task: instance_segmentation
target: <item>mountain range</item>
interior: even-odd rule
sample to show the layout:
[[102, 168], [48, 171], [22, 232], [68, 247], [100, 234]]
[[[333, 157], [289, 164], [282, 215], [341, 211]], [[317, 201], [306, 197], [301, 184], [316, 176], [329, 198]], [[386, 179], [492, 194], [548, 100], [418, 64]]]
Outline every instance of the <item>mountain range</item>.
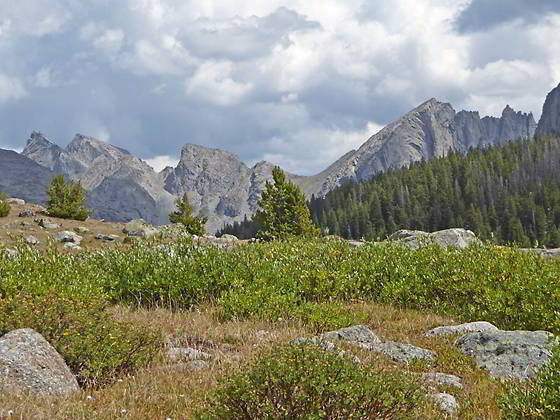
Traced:
[[[183, 145], [179, 164], [174, 168], [168, 167], [158, 173], [145, 162], [125, 150], [96, 139], [79, 134], [63, 149], [38, 132], [33, 132], [21, 154], [0, 149], [0, 190], [12, 196], [39, 203], [46, 201], [45, 190], [52, 176], [61, 173], [82, 183], [88, 193], [88, 205], [94, 209], [94, 217], [115, 221], [126, 221], [140, 217], [153, 224], [165, 224], [178, 196], [187, 194], [197, 213], [208, 217], [207, 231], [212, 232], [225, 224], [251, 217], [257, 209], [257, 202], [266, 180], [271, 179], [273, 164], [263, 161], [249, 168], [233, 153], [191, 144]], [[312, 176], [286, 175], [309, 196], [322, 196], [345, 182], [366, 180], [379, 172], [408, 165], [412, 162], [444, 156], [449, 150], [465, 152], [471, 148], [502, 144], [508, 141], [560, 134], [560, 85], [547, 96], [538, 126], [531, 113], [517, 112], [507, 105], [499, 117], [480, 117], [479, 112], [467, 111], [456, 112], [450, 104], [431, 99], [417, 107], [369, 138], [359, 149], [350, 151], [320, 173]]]

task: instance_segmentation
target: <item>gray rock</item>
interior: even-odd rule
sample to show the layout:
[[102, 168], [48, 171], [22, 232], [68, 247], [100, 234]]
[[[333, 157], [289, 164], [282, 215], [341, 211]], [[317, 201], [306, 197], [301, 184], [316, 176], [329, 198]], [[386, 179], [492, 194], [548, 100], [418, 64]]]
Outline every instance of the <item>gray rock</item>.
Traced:
[[26, 244], [31, 245], [37, 245], [41, 242], [38, 239], [31, 235], [30, 235], [26, 237], [25, 236], [24, 240]]
[[433, 399], [437, 404], [442, 411], [452, 418], [456, 417], [459, 410], [459, 405], [457, 402], [455, 397], [449, 394], [445, 393], [435, 393], [428, 396]]
[[556, 137], [560, 136], [560, 85], [559, 85], [548, 94], [543, 107], [543, 111], [535, 134], [535, 138], [541, 138], [547, 136]]
[[220, 239], [225, 240], [231, 242], [235, 242], [239, 240], [235, 235], [227, 234], [225, 234], [221, 236]]
[[112, 235], [114, 234], [109, 235], [103, 234], [98, 234], [94, 237], [98, 240], [100, 240], [106, 242], [113, 242], [120, 238], [119, 237], [118, 235]]
[[411, 249], [415, 249], [425, 245], [435, 244], [444, 247], [448, 247], [450, 246], [462, 249], [475, 244], [481, 244], [481, 242], [472, 231], [467, 230], [460, 228], [454, 228], [430, 233], [421, 231], [401, 230], [396, 232], [389, 237], [389, 240], [398, 240]]
[[19, 251], [15, 249], [7, 248], [3, 250], [5, 254], [9, 259], [14, 259], [18, 257], [19, 255]]
[[47, 219], [41, 218], [43, 219], [35, 219], [35, 222], [39, 224], [39, 226], [43, 227], [43, 228], [52, 230], [53, 229], [57, 229], [61, 226]]
[[191, 361], [186, 365], [190, 368], [196, 370], [201, 370], [206, 369], [210, 366], [208, 362], [201, 360], [195, 360]]
[[82, 246], [81, 248], [77, 243], [69, 242], [65, 242], [62, 249], [74, 251], [79, 251], [83, 250]]
[[0, 367], [1, 377], [0, 386], [3, 390], [21, 393], [29, 393], [46, 396], [57, 397], [68, 397], [79, 390], [78, 383], [70, 370], [66, 365], [63, 359], [49, 343], [39, 334], [31, 329], [19, 329], [6, 334], [0, 338]]
[[70, 243], [79, 244], [82, 240], [83, 238], [75, 233], [76, 232], [68, 231], [62, 231], [53, 235], [53, 239], [58, 242], [65, 243]]
[[408, 344], [399, 343], [390, 341], [375, 343], [360, 343], [358, 347], [372, 352], [384, 354], [384, 356], [397, 362], [403, 362], [407, 363], [416, 360], [424, 360], [432, 362], [436, 360], [437, 356], [435, 352]]
[[5, 200], [8, 203], [14, 205], [19, 205], [21, 206], [26, 204], [25, 200], [16, 198], [9, 198]]
[[325, 333], [317, 337], [319, 340], [332, 341], [343, 341], [361, 343], [380, 343], [381, 341], [378, 336], [365, 325], [351, 326], [353, 327], [343, 328], [338, 330]]
[[18, 215], [18, 217], [27, 218], [31, 217], [35, 217], [35, 212], [31, 210], [23, 210], [25, 211], [21, 211]]
[[422, 379], [426, 382], [441, 385], [454, 387], [459, 389], [463, 389], [463, 385], [461, 379], [457, 376], [448, 374], [440, 373], [422, 373]]
[[463, 353], [475, 358], [479, 367], [487, 369], [491, 376], [498, 378], [506, 378], [527, 379], [532, 377], [539, 368], [549, 363], [552, 355], [551, 349], [558, 340], [550, 333], [543, 331], [487, 331], [476, 333], [470, 333], [457, 339], [456, 344]]
[[89, 233], [90, 231], [90, 229], [86, 227], [80, 226], [76, 227], [75, 226], [74, 230], [76, 233], [81, 234]]
[[202, 351], [193, 348], [187, 347], [172, 347], [167, 350], [166, 356], [170, 360], [176, 362], [184, 361], [203, 360], [207, 360], [211, 359], [211, 355]]
[[442, 326], [434, 328], [425, 333], [425, 336], [429, 337], [447, 335], [460, 334], [476, 332], [499, 331], [497, 327], [490, 323], [485, 321], [476, 321], [478, 322], [473, 322], [450, 326]]
[[122, 232], [126, 234], [130, 237], [135, 237], [148, 238], [159, 234], [159, 230], [153, 226], [147, 223], [142, 219], [135, 219], [125, 224]]
[[354, 240], [347, 240], [346, 243], [351, 246], [354, 247], [361, 247], [366, 245], [366, 242]]
[[556, 257], [560, 256], [560, 248], [549, 249], [535, 248], [520, 248], [519, 251], [523, 252], [536, 254], [544, 258], [549, 258]]

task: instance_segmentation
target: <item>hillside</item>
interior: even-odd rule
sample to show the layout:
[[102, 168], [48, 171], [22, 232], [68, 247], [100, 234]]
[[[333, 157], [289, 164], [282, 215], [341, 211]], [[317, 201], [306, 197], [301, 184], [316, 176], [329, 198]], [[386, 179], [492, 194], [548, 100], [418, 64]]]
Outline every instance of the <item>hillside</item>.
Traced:
[[455, 152], [445, 158], [414, 164], [407, 168], [388, 172], [376, 176], [369, 182], [347, 184], [331, 192], [323, 199], [315, 199], [311, 204], [314, 218], [324, 230], [348, 238], [382, 238], [400, 229], [437, 230], [460, 226], [473, 230], [483, 239], [496, 241], [500, 243], [515, 242], [524, 246], [543, 245], [555, 248], [560, 245], [560, 138], [543, 138], [533, 141], [514, 142], [498, 147], [491, 147], [484, 150], [471, 150], [465, 157]]

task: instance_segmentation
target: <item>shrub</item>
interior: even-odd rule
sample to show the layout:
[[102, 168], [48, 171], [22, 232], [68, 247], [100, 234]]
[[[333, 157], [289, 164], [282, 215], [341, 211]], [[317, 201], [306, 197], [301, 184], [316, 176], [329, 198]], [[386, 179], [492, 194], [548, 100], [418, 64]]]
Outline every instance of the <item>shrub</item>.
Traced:
[[503, 413], [503, 419], [508, 420], [555, 419], [560, 418], [560, 346], [555, 351], [550, 364], [540, 370], [534, 379], [525, 383], [511, 383], [506, 392], [501, 399], [501, 406]]
[[352, 360], [340, 356], [333, 352], [326, 352], [313, 345], [303, 344], [283, 346], [264, 353], [251, 365], [225, 378], [212, 396], [208, 407], [196, 413], [195, 418], [204, 420], [221, 419], [326, 419], [344, 418], [367, 419], [414, 419], [422, 399], [420, 389], [410, 376], [381, 369], [372, 365], [357, 367]]
[[286, 239], [292, 236], [314, 237], [319, 235], [320, 231], [313, 224], [305, 196], [301, 190], [294, 184], [286, 180], [285, 174], [279, 167], [275, 167], [272, 172], [274, 183], [266, 182], [264, 190], [258, 203], [260, 209], [256, 214], [254, 218], [260, 229], [256, 237], [265, 240]]
[[5, 217], [9, 215], [11, 208], [10, 204], [6, 201], [6, 197], [4, 193], [0, 193], [0, 217]]
[[171, 223], [178, 223], [182, 224], [188, 233], [201, 236], [205, 234], [205, 225], [207, 221], [207, 218], [202, 216], [192, 216], [193, 210], [192, 205], [189, 203], [187, 194], [185, 193], [182, 198], [177, 199], [175, 203], [177, 208], [177, 210], [169, 215], [169, 219]]
[[55, 217], [66, 219], [70, 219], [82, 221], [86, 220], [91, 212], [85, 205], [85, 191], [79, 182], [70, 181], [66, 182], [63, 175], [56, 175], [53, 179], [47, 191], [50, 200], [46, 203], [48, 215]]

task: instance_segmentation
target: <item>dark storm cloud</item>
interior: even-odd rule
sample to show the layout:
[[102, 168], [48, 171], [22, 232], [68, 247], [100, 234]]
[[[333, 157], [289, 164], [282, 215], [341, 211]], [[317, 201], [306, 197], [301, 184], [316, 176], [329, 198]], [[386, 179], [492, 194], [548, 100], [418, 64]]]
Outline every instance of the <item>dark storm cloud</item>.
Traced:
[[467, 33], [491, 29], [502, 24], [518, 20], [525, 23], [534, 23], [542, 20], [547, 14], [554, 13], [560, 13], [560, 1], [556, 0], [473, 0], [459, 15], [456, 22], [457, 28], [461, 33]]

